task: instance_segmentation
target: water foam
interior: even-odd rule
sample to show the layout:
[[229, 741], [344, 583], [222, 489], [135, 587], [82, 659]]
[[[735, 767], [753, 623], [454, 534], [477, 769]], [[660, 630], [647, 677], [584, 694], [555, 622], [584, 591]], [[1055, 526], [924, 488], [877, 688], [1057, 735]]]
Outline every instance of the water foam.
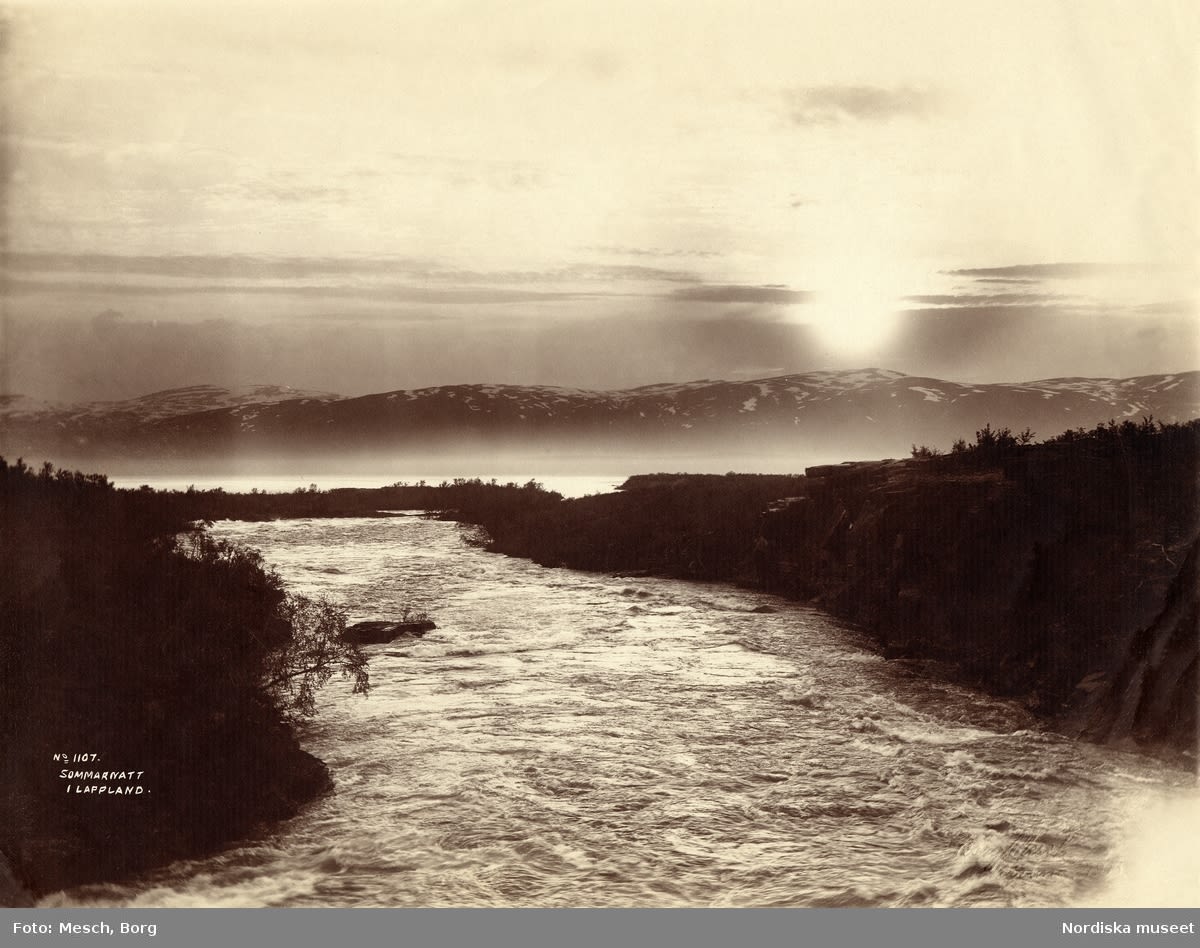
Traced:
[[1200, 847], [1196, 842], [1200, 835], [1200, 786], [1169, 790], [1160, 788], [1130, 797], [1125, 806], [1126, 824], [1116, 850], [1116, 862], [1105, 888], [1089, 903], [1098, 906], [1147, 907], [1196, 907], [1200, 898]]

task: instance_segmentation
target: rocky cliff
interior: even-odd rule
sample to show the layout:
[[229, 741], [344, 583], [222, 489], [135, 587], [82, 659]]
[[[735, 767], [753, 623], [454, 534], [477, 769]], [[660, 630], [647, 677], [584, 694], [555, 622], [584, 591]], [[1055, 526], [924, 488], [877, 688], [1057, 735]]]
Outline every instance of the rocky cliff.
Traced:
[[800, 494], [777, 502], [764, 516], [759, 558], [761, 579], [768, 587], [812, 601], [871, 630], [888, 656], [936, 659], [948, 663], [957, 675], [992, 691], [1017, 697], [1058, 724], [1095, 739], [1131, 741], [1189, 752], [1195, 746], [1197, 689], [1197, 430], [1194, 425], [1158, 430], [1127, 425], [1060, 442], [946, 456], [812, 469]]

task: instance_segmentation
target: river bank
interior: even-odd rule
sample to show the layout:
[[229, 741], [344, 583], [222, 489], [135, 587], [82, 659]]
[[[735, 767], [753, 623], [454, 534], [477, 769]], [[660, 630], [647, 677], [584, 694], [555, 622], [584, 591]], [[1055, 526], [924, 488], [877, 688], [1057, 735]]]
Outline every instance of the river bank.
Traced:
[[1197, 671], [1197, 563], [1198, 424], [1180, 426], [1114, 425], [1041, 444], [983, 443], [950, 455], [811, 468], [805, 478], [663, 475], [630, 479], [619, 493], [556, 503], [514, 514], [479, 508], [458, 514], [483, 525], [486, 549], [572, 568], [742, 582], [803, 599], [866, 628], [887, 657], [935, 659], [949, 676], [1000, 695], [1018, 697], [1036, 715], [1076, 735], [1165, 753], [1195, 766]]
[[325, 648], [313, 666], [341, 667], [357, 648], [330, 639], [332, 625], [321, 626], [304, 602], [289, 595], [256, 554], [220, 544], [139, 496], [116, 491], [104, 477], [0, 461], [0, 790], [0, 897], [16, 902], [89, 881], [120, 879], [176, 859], [208, 853], [293, 814], [333, 786], [326, 765], [300, 747], [293, 724], [306, 711], [292, 686], [303, 682], [310, 646]]

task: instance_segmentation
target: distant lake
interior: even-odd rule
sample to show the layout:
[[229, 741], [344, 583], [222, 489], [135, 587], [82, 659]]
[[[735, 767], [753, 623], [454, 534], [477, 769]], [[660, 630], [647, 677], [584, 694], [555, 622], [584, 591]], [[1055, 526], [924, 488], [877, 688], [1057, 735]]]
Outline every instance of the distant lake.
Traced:
[[437, 484], [459, 478], [479, 478], [486, 482], [525, 484], [531, 479], [568, 498], [611, 492], [632, 475], [665, 472], [685, 472], [695, 474], [723, 474], [729, 472], [772, 474], [798, 474], [809, 465], [868, 459], [859, 455], [832, 455], [801, 453], [763, 455], [733, 453], [683, 454], [576, 454], [534, 455], [518, 452], [471, 455], [428, 455], [397, 459], [395, 464], [378, 456], [316, 457], [296, 461], [294, 467], [280, 459], [242, 458], [229, 463], [199, 462], [191, 470], [152, 461], [139, 468], [133, 460], [117, 459], [89, 467], [104, 471], [118, 487], [136, 488], [145, 485], [162, 490], [215, 489], [248, 494], [253, 489], [271, 492], [289, 492], [315, 484], [320, 490], [387, 487], [398, 482]]
[[[247, 493], [254, 489], [270, 492], [292, 492], [298, 488], [305, 489], [314, 484], [321, 490], [340, 488], [375, 488], [389, 486], [401, 481], [413, 484], [423, 480], [431, 486], [460, 477], [476, 476], [471, 474], [419, 475], [404, 476], [393, 473], [382, 474], [279, 474], [184, 475], [180, 474], [136, 475], [114, 475], [109, 478], [117, 487], [134, 488], [146, 485], [158, 490], [186, 490], [190, 485], [199, 490], [223, 489], [228, 492]], [[485, 482], [493, 480], [501, 484], [512, 482], [523, 485], [532, 479], [543, 485], [548, 490], [557, 491], [567, 498], [614, 491], [628, 476], [623, 474], [601, 475], [540, 475], [523, 473], [480, 476]]]

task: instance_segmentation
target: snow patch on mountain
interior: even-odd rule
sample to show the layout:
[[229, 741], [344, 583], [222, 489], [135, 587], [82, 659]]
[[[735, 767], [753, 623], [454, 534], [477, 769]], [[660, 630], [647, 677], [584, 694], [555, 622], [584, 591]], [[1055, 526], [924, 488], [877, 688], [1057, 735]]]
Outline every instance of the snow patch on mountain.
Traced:
[[752, 380], [668, 382], [612, 392], [542, 385], [473, 384], [402, 390], [350, 398], [277, 386], [252, 386], [241, 389], [195, 386], [158, 392], [133, 400], [61, 406], [10, 395], [0, 399], [0, 436], [14, 450], [31, 451], [39, 444], [126, 444], [149, 453], [176, 444], [227, 451], [230, 433], [250, 447], [257, 443], [326, 445], [332, 433], [347, 432], [341, 444], [371, 445], [375, 439], [429, 438], [464, 426], [499, 437], [668, 438], [690, 446], [737, 431], [758, 437], [794, 439], [797, 429], [808, 444], [826, 437], [839, 439], [839, 451], [856, 439], [872, 446], [891, 436], [948, 448], [954, 437], [967, 436], [982, 425], [1032, 427], [1043, 438], [1073, 426], [1149, 414], [1164, 422], [1200, 416], [1200, 372], [1146, 376], [1131, 380], [1064, 378], [1015, 383], [965, 384], [877, 369], [819, 371]]

